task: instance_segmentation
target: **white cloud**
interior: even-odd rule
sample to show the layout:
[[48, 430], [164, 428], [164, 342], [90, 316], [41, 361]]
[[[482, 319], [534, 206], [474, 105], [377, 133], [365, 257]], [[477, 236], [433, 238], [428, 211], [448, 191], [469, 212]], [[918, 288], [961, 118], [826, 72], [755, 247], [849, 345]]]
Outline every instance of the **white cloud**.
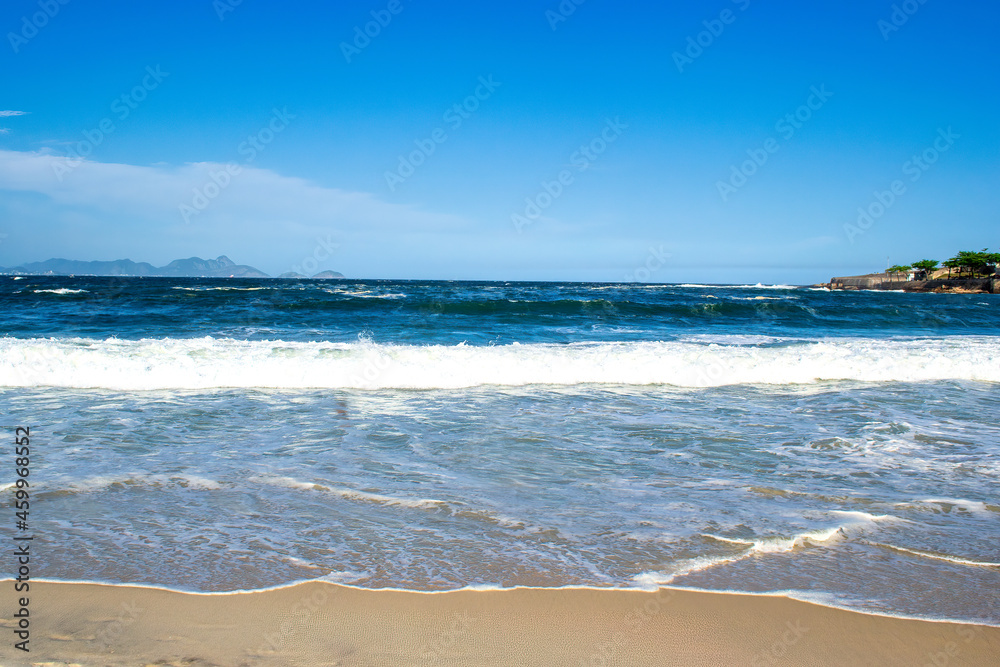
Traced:
[[[117, 213], [128, 213], [155, 220], [167, 228], [185, 224], [180, 205], [191, 206], [197, 189], [203, 191], [212, 181], [212, 174], [224, 173], [227, 166], [217, 163], [195, 163], [182, 166], [141, 166], [69, 159], [46, 152], [21, 152], [0, 150], [0, 188], [41, 194], [64, 206], [84, 207]], [[291, 220], [306, 224], [312, 223], [327, 228], [335, 224], [344, 228], [360, 229], [413, 227], [434, 228], [454, 227], [461, 224], [460, 218], [419, 211], [413, 207], [382, 202], [369, 193], [353, 192], [322, 186], [301, 178], [284, 176], [265, 169], [243, 166], [240, 171], [202, 211], [189, 215], [191, 226], [208, 226], [238, 214], [243, 221], [265, 224]]]
[[0, 110], [0, 117], [18, 116], [22, 115], [26, 115], [31, 112], [9, 110]]
[[423, 211], [416, 207], [385, 202], [368, 193], [347, 191], [245, 165], [204, 209], [183, 220], [181, 205], [191, 206], [196, 190], [203, 192], [214, 174], [224, 173], [227, 166], [217, 163], [145, 166], [73, 160], [48, 151], [30, 152], [0, 150], [0, 214], [45, 248], [35, 251], [39, 254], [61, 253], [87, 258], [127, 256], [148, 261], [165, 261], [194, 253], [227, 252], [240, 262], [284, 265], [311, 252], [317, 238], [332, 235], [347, 246], [388, 249], [409, 234], [452, 235], [465, 233], [471, 228], [467, 221], [457, 216]]

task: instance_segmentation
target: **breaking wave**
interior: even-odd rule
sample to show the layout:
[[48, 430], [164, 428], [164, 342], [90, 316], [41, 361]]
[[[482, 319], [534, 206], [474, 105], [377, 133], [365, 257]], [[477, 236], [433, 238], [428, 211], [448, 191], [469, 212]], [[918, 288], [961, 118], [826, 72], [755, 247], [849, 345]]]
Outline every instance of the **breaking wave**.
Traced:
[[195, 339], [0, 339], [0, 387], [40, 386], [126, 390], [242, 388], [312, 389], [316, 388], [401, 389], [461, 388], [487, 385], [500, 386], [604, 384], [703, 387], [750, 384], [773, 385], [810, 384], [828, 381], [889, 382], [920, 382], [946, 380], [1000, 382], [1000, 339], [971, 336], [901, 340], [841, 338], [807, 340], [778, 338], [751, 342], [734, 336], [732, 343], [715, 336], [712, 342], [695, 338], [660, 342], [614, 342], [563, 344], [457, 345], [410, 345], [332, 342], [243, 341], [208, 337]]

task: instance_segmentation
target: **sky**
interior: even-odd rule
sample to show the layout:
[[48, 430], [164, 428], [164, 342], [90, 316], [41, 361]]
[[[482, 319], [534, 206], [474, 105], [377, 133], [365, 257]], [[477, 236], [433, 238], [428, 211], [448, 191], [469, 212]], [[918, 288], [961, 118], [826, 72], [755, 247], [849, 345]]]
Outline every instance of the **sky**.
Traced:
[[925, 258], [943, 260], [964, 249], [997, 248], [1000, 204], [999, 44], [1000, 8], [993, 3], [952, 0], [769, 2], [746, 0], [611, 3], [606, 0], [439, 2], [424, 0], [368, 0], [345, 3], [181, 0], [169, 4], [67, 0], [7, 0], [0, 16], [0, 267], [59, 257], [86, 260], [132, 259], [162, 265], [176, 258], [226, 256], [272, 274], [334, 270], [353, 278], [764, 283], [809, 284]]

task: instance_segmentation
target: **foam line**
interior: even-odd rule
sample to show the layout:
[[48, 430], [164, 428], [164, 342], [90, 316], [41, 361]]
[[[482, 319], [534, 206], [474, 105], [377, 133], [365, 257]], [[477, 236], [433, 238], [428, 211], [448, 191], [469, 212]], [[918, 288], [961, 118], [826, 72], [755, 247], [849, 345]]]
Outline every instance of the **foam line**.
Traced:
[[749, 384], [772, 385], [813, 384], [826, 381], [907, 382], [954, 380], [1000, 382], [1000, 338], [973, 336], [903, 340], [844, 338], [809, 340], [780, 339], [770, 343], [679, 341], [554, 344], [517, 344], [492, 346], [450, 345], [401, 345], [372, 343], [253, 341], [207, 338], [189, 339], [0, 339], [0, 387], [54, 387], [129, 390], [240, 388], [316, 389], [320, 388], [395, 389], [461, 388], [488, 385], [502, 386], [603, 384], [702, 387]]

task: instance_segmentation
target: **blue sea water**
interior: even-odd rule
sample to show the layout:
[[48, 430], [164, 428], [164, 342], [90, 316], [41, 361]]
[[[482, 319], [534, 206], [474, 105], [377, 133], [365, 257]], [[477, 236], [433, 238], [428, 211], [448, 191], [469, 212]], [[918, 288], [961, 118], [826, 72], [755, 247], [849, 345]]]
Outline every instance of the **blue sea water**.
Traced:
[[[645, 588], [664, 584], [711, 590], [774, 592], [879, 613], [1000, 623], [1000, 425], [1000, 296], [832, 291], [775, 286], [168, 279], [0, 276], [0, 425], [32, 427], [32, 518], [37, 537], [37, 575], [51, 579], [150, 584], [195, 591], [247, 590], [318, 578], [362, 587], [446, 590], [465, 587], [566, 586]], [[11, 489], [3, 484], [3, 510], [13, 513]]]

